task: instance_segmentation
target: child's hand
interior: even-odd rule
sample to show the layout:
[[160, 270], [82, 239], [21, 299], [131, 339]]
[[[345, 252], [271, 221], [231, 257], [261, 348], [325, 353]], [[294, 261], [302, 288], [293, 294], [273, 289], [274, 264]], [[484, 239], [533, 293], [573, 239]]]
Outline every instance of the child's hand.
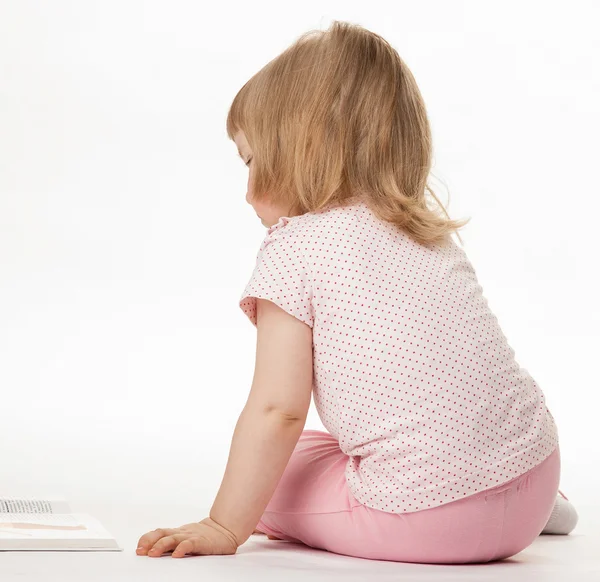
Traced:
[[230, 555], [236, 553], [238, 545], [233, 534], [218, 524], [209, 517], [199, 522], [190, 523], [177, 528], [159, 528], [143, 535], [140, 539], [136, 551], [137, 555], [147, 555], [151, 557], [160, 557], [164, 552], [173, 551], [172, 557], [183, 557], [187, 554], [198, 555]]

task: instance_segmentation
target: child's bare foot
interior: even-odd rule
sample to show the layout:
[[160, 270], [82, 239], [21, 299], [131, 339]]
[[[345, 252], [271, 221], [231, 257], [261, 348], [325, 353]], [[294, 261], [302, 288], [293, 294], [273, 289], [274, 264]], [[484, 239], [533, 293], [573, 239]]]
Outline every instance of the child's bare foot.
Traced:
[[[280, 540], [282, 539], [268, 534], [266, 534], [269, 540]], [[256, 534], [263, 534], [265, 533], [257, 529], [255, 529], [253, 533]]]

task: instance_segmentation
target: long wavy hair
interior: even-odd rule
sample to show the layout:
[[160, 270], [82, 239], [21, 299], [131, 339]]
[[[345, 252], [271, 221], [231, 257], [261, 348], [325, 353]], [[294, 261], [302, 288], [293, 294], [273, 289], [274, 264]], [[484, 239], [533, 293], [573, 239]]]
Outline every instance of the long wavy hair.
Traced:
[[[234, 98], [227, 116], [227, 134], [232, 140], [239, 130], [243, 131], [253, 154], [253, 196], [258, 201], [265, 201], [290, 209], [289, 217], [334, 206], [342, 206], [359, 197], [365, 201], [376, 216], [401, 228], [420, 244], [442, 243], [446, 236], [464, 226], [471, 219], [453, 220], [427, 183], [432, 164], [432, 138], [424, 102], [414, 77], [395, 49], [382, 37], [356, 24], [334, 21], [327, 31], [312, 30], [303, 34], [281, 54], [269, 62], [245, 83]], [[437, 203], [437, 208], [428, 206], [427, 191]]]

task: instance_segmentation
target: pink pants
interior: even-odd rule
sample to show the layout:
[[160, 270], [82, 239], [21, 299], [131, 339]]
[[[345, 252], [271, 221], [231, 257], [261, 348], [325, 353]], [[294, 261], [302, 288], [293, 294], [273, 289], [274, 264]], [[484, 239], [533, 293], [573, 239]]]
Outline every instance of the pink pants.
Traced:
[[431, 509], [402, 514], [392, 514], [361, 505], [350, 493], [344, 473], [348, 457], [340, 450], [337, 440], [323, 431], [304, 430], [273, 496], [257, 526], [258, 530], [281, 539], [340, 554], [370, 559], [420, 563], [451, 564], [478, 563], [499, 560], [515, 555], [531, 544], [541, 532], [549, 519], [558, 492], [561, 462], [559, 448], [538, 466], [509, 482], [468, 497]]

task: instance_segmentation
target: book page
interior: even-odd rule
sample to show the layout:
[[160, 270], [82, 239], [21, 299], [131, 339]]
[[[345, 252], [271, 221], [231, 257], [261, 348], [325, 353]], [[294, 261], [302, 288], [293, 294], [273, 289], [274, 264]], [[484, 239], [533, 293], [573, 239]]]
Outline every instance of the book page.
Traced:
[[38, 514], [6, 513], [0, 515], [0, 540], [8, 538], [57, 539], [91, 539], [95, 538], [104, 539], [112, 539], [111, 535], [104, 529], [100, 523], [90, 516], [81, 514]]
[[0, 515], [0, 533], [9, 533], [12, 535], [20, 535], [32, 537], [39, 534], [31, 530], [46, 530], [62, 531], [87, 530], [87, 527], [76, 519], [71, 515], [61, 514], [39, 514], [5, 513]]
[[51, 499], [53, 500], [30, 498], [0, 497], [0, 519], [2, 519], [2, 515], [6, 513], [52, 514], [61, 513], [69, 513], [70, 509], [68, 503], [63, 499]]

